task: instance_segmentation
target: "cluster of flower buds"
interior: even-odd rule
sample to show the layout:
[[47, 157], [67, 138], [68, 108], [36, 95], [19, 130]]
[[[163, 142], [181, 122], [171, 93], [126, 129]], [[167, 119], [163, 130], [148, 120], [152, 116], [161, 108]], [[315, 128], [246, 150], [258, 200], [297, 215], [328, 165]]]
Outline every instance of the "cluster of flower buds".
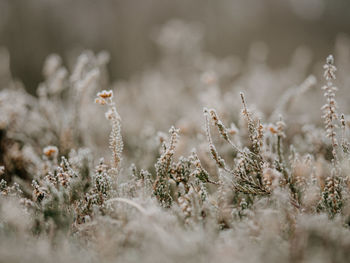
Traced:
[[112, 90], [106, 91], [108, 90], [104, 90], [102, 91], [97, 93], [97, 98], [95, 99], [95, 103], [102, 105], [111, 104], [112, 102], [113, 95], [113, 91]]

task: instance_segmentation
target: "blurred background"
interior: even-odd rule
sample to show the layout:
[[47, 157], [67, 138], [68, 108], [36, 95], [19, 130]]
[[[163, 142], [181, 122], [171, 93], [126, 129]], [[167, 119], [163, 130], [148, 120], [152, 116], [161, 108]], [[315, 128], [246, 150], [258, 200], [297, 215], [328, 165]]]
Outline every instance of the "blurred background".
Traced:
[[158, 61], [162, 51], [157, 48], [154, 40], [162, 26], [170, 20], [179, 19], [192, 24], [203, 37], [203, 50], [220, 58], [234, 55], [244, 60], [252, 42], [263, 41], [270, 50], [267, 62], [270, 67], [278, 67], [288, 62], [297, 47], [305, 46], [311, 49], [313, 58], [325, 58], [333, 49], [336, 37], [341, 33], [350, 35], [350, 0], [344, 0], [190, 0], [123, 0], [0, 0], [0, 45], [8, 49], [11, 59], [10, 67], [14, 77], [22, 80], [29, 91], [33, 93], [38, 84], [42, 79], [42, 64], [49, 53], [59, 53], [68, 65], [70, 59], [85, 49], [91, 49], [95, 51], [106, 50], [111, 53], [111, 61], [108, 69], [113, 80], [125, 80], [151, 66]]

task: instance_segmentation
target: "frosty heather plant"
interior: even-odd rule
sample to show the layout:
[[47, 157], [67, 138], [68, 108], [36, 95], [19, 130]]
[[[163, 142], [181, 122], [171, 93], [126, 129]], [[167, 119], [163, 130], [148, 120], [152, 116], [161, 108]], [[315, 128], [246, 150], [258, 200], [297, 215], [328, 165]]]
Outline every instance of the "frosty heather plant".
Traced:
[[[206, 120], [206, 132], [211, 155], [216, 162], [219, 168], [221, 168], [226, 172], [234, 176], [232, 183], [233, 189], [246, 194], [257, 195], [265, 195], [270, 193], [264, 185], [263, 186], [262, 173], [263, 158], [261, 155], [261, 151], [263, 136], [263, 127], [259, 120], [257, 124], [255, 124], [247, 108], [243, 94], [241, 92], [241, 97], [243, 105], [243, 114], [246, 118], [248, 125], [248, 129], [249, 137], [251, 141], [253, 150], [246, 149], [243, 151], [238, 149], [229, 139], [227, 130], [220, 120], [219, 120], [215, 111], [204, 109], [204, 112]], [[234, 149], [238, 151], [238, 157], [235, 161], [235, 168], [231, 170], [227, 167], [223, 158], [219, 156], [211, 137], [209, 123], [209, 116], [213, 120], [218, 129], [220, 134]]]
[[96, 168], [96, 170], [93, 176], [93, 190], [97, 195], [99, 199], [98, 203], [101, 204], [105, 201], [104, 200], [111, 196], [112, 186], [113, 185], [111, 176], [108, 172], [108, 166], [104, 164], [104, 160], [102, 159], [101, 159], [99, 164]]
[[248, 132], [249, 138], [252, 144], [252, 152], [256, 154], [260, 154], [260, 149], [262, 145], [263, 133], [263, 127], [259, 120], [257, 124], [255, 124], [252, 118], [251, 114], [248, 110], [245, 99], [244, 95], [241, 91], [240, 95], [243, 106], [242, 115], [246, 118], [248, 127]]
[[[337, 148], [338, 144], [336, 136], [336, 128], [338, 128], [336, 121], [338, 121], [337, 108], [337, 104], [335, 100], [335, 93], [337, 90], [337, 88], [333, 86], [333, 82], [336, 78], [335, 74], [336, 68], [334, 65], [334, 59], [332, 55], [329, 55], [326, 60], [326, 64], [324, 66], [325, 71], [324, 76], [327, 82], [326, 86], [322, 88], [325, 92], [324, 96], [327, 98], [327, 102], [322, 108], [324, 113], [323, 117], [325, 121], [326, 134], [329, 139], [330, 137], [332, 148], [332, 167], [330, 172], [330, 176], [326, 177], [325, 184], [322, 194], [322, 199], [319, 208], [327, 211], [332, 218], [335, 214], [340, 213], [343, 205], [341, 190], [341, 185], [343, 181], [341, 177], [341, 172], [339, 164], [339, 160], [337, 154]], [[340, 120], [343, 126], [344, 119], [342, 116]]]
[[327, 211], [331, 217], [333, 217], [338, 213], [341, 211], [343, 204], [343, 200], [341, 190], [341, 182], [339, 178], [340, 177], [334, 176], [334, 173], [336, 172], [332, 172], [332, 175], [326, 178], [325, 182], [325, 186], [322, 193], [322, 199], [318, 209], [322, 210], [322, 209]]
[[70, 164], [68, 160], [64, 157], [62, 157], [61, 162], [58, 168], [57, 169], [57, 180], [59, 184], [63, 187], [67, 187], [72, 179], [77, 177], [77, 176], [76, 172], [72, 169]]
[[324, 66], [325, 71], [324, 76], [327, 82], [327, 84], [321, 88], [324, 90], [324, 96], [326, 97], [327, 101], [325, 105], [322, 108], [324, 115], [323, 115], [326, 131], [327, 137], [331, 139], [332, 149], [332, 153], [334, 161], [337, 161], [337, 155], [336, 150], [338, 143], [336, 137], [336, 132], [335, 130], [337, 127], [336, 121], [338, 120], [337, 109], [337, 104], [335, 100], [335, 93], [337, 90], [332, 81], [336, 79], [335, 73], [336, 69], [334, 65], [334, 59], [332, 55], [329, 55], [326, 60], [326, 64]]
[[194, 165], [195, 169], [192, 173], [191, 175], [197, 178], [204, 183], [208, 183], [208, 182], [216, 184], [216, 183], [211, 181], [209, 178], [209, 174], [203, 167], [199, 159], [195, 149], [193, 149], [189, 158], [193, 165]]
[[123, 147], [123, 142], [121, 132], [121, 119], [118, 113], [114, 103], [112, 99], [113, 97], [113, 91], [111, 90], [108, 91], [104, 90], [97, 93], [97, 97], [94, 102], [101, 105], [108, 105], [109, 109], [105, 115], [108, 120], [110, 120], [112, 126], [112, 130], [110, 135], [109, 146], [112, 152], [113, 160], [113, 166], [117, 171], [121, 162]]
[[[215, 110], [216, 109], [208, 109], [204, 108], [204, 113], [206, 116], [208, 115], [214, 123], [214, 124], [217, 128], [222, 138], [230, 144], [235, 151], [240, 152], [242, 151], [235, 145], [234, 144], [229, 137], [229, 133], [230, 134], [235, 131], [234, 127], [228, 130], [219, 118]], [[208, 139], [210, 139], [210, 132], [209, 135]]]
[[[205, 129], [206, 135], [209, 145], [209, 150], [212, 157], [214, 161], [215, 161], [219, 168], [223, 168], [224, 170], [229, 171], [229, 170], [226, 166], [224, 159], [219, 155], [214, 144], [213, 143], [210, 130], [210, 118], [208, 110], [205, 107], [203, 111], [204, 112], [205, 120]], [[226, 129], [222, 129], [224, 128], [221, 126], [223, 135], [222, 133], [223, 138], [228, 138], [227, 135]], [[220, 127], [219, 130], [220, 132]]]
[[160, 157], [155, 165], [156, 173], [156, 180], [153, 187], [154, 189], [154, 194], [160, 202], [164, 207], [170, 207], [173, 199], [170, 192], [170, 185], [169, 181], [170, 177], [171, 164], [172, 162], [176, 144], [178, 143], [179, 130], [172, 126], [169, 131], [170, 137], [168, 144], [164, 144], [164, 150]]
[[41, 202], [43, 198], [44, 198], [46, 193], [45, 194], [46, 190], [42, 187], [41, 188], [36, 180], [34, 180], [32, 181], [33, 193], [33, 197], [34, 201]]
[[[166, 41], [161, 41], [165, 54], [160, 63], [135, 78], [115, 83], [121, 101], [125, 102], [120, 114], [127, 120], [123, 126], [125, 136], [121, 137], [121, 119], [114, 101], [114, 94], [108, 80], [106, 66], [110, 56], [103, 51], [96, 55], [90, 51], [84, 51], [70, 72], [59, 55], [52, 55], [46, 60], [43, 71], [44, 79], [38, 90], [38, 97], [30, 96], [10, 78], [11, 85], [0, 91], [0, 255], [3, 262], [22, 262], [23, 258], [37, 262], [47, 262], [46, 258], [56, 262], [219, 262], [277, 262], [348, 262], [350, 243], [349, 235], [350, 201], [348, 122], [346, 115], [338, 116], [335, 98], [335, 68], [333, 58], [329, 57], [325, 66], [326, 85], [324, 89], [327, 102], [322, 109], [327, 132], [316, 121], [319, 115], [305, 100], [314, 93], [315, 77], [309, 76], [303, 82], [309, 60], [305, 62], [303, 52], [292, 59], [291, 66], [273, 69], [265, 63], [266, 49], [258, 47], [254, 52], [254, 59], [245, 64], [235, 59], [219, 59], [205, 53], [195, 40], [191, 42], [191, 46], [181, 57], [175, 56], [192, 33], [182, 25], [166, 29]], [[109, 147], [112, 153], [111, 161], [104, 160], [102, 119], [95, 115], [91, 102], [96, 94], [95, 102], [106, 107], [105, 116], [110, 123]], [[209, 107], [204, 109], [205, 128], [201, 129], [202, 117], [198, 112], [203, 103]], [[239, 86], [248, 86], [240, 96], [236, 96]], [[344, 154], [338, 154], [337, 134], [343, 150]], [[169, 133], [156, 132], [170, 126]], [[269, 90], [271, 94], [262, 99], [261, 95]], [[341, 125], [341, 134], [337, 132], [338, 120]], [[200, 81], [207, 83], [204, 92]], [[346, 72], [346, 63], [341, 64]], [[301, 85], [293, 86], [296, 80]], [[252, 102], [247, 105], [248, 96]]]

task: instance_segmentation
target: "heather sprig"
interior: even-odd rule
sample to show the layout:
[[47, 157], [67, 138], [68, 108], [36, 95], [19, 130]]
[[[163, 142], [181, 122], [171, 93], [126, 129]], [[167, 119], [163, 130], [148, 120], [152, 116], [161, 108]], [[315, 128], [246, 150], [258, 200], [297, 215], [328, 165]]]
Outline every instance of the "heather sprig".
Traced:
[[324, 123], [325, 123], [326, 133], [327, 137], [330, 138], [332, 147], [332, 156], [335, 162], [339, 161], [338, 160], [337, 153], [337, 148], [338, 144], [336, 136], [336, 128], [338, 127], [337, 122], [338, 121], [337, 104], [335, 98], [335, 93], [337, 89], [333, 84], [333, 82], [336, 78], [335, 73], [337, 69], [334, 65], [334, 59], [332, 55], [329, 55], [326, 60], [326, 64], [324, 66], [325, 71], [324, 72], [324, 76], [327, 82], [325, 86], [321, 87], [324, 91], [324, 95], [326, 98], [326, 104], [322, 107]]
[[327, 176], [325, 180], [325, 185], [322, 192], [322, 198], [319, 205], [319, 210], [325, 210], [332, 217], [341, 212], [343, 205], [343, 199], [341, 189], [341, 187], [344, 183], [341, 173], [341, 168], [339, 164], [339, 158], [337, 154], [338, 143], [336, 129], [339, 128], [338, 124], [339, 120], [343, 130], [342, 139], [342, 145], [344, 145], [345, 140], [343, 136], [345, 136], [344, 131], [344, 118], [343, 114], [339, 119], [337, 111], [338, 107], [335, 98], [335, 93], [338, 89], [332, 84], [336, 77], [335, 73], [337, 69], [334, 65], [334, 59], [332, 55], [329, 55], [326, 60], [326, 64], [324, 66], [324, 77], [327, 81], [326, 85], [322, 88], [327, 101], [325, 105], [322, 108], [324, 115], [323, 115], [326, 131], [326, 136], [331, 140], [332, 150], [332, 166], [330, 171], [330, 175]]
[[168, 143], [163, 144], [164, 148], [163, 152], [157, 161], [155, 165], [156, 173], [156, 179], [154, 183], [153, 190], [154, 188], [154, 194], [160, 202], [164, 207], [170, 207], [174, 197], [171, 196], [170, 182], [169, 181], [171, 177], [171, 165], [172, 163], [176, 145], [178, 141], [179, 134], [179, 130], [172, 126], [169, 132], [170, 138]]
[[111, 90], [108, 91], [104, 90], [97, 93], [97, 97], [94, 102], [101, 105], [107, 105], [110, 109], [105, 113], [105, 117], [111, 122], [112, 130], [110, 134], [109, 142], [109, 146], [112, 152], [113, 162], [113, 168], [117, 170], [121, 167], [119, 167], [122, 157], [123, 143], [121, 132], [121, 120], [120, 116], [117, 111], [115, 104], [112, 99], [113, 99], [113, 91]]

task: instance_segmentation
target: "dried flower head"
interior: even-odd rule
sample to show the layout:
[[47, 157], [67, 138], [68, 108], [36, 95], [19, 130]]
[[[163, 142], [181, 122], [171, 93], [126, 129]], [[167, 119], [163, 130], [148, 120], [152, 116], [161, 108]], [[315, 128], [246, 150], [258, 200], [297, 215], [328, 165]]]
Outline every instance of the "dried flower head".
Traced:
[[268, 126], [268, 131], [273, 134], [277, 134], [278, 132], [277, 127], [275, 125], [271, 124]]
[[104, 90], [102, 91], [97, 93], [97, 96], [103, 99], [105, 99], [112, 98], [113, 96], [113, 92], [112, 90], [106, 91], [108, 90]]
[[48, 158], [53, 159], [57, 157], [58, 155], [59, 150], [58, 149], [56, 146], [46, 146], [43, 150], [43, 154]]

